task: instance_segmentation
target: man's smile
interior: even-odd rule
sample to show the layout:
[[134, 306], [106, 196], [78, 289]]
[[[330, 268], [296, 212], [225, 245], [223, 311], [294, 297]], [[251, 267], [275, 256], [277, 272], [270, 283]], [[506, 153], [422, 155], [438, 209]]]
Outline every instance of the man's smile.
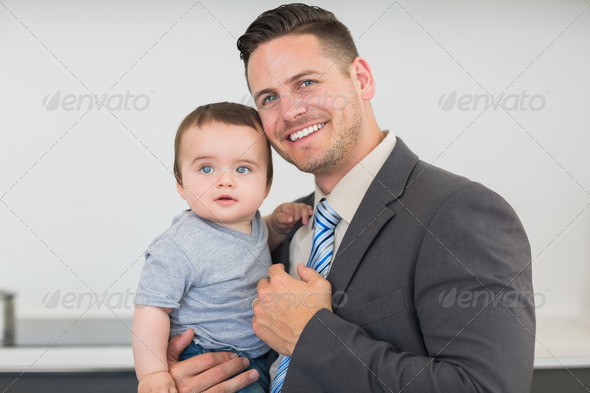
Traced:
[[325, 126], [327, 122], [322, 122], [314, 124], [313, 124], [292, 133], [287, 136], [287, 139], [291, 141], [292, 142], [294, 142], [311, 134], [319, 130]]

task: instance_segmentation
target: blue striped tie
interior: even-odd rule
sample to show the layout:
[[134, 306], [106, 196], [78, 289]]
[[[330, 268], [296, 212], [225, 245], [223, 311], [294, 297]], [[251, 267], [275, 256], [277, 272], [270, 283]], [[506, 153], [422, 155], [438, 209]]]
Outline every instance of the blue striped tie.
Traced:
[[[332, 259], [334, 248], [334, 231], [341, 218], [329, 205], [324, 198], [318, 203], [314, 217], [314, 232], [312, 250], [308, 261], [307, 266], [314, 269], [325, 278], [327, 275]], [[280, 393], [285, 379], [290, 360], [290, 357], [284, 357], [280, 364], [271, 388], [271, 393]]]

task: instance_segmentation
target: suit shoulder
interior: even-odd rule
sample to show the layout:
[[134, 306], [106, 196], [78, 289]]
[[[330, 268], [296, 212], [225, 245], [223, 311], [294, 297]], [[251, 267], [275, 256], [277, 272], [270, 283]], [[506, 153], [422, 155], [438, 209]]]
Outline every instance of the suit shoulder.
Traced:
[[508, 202], [501, 196], [484, 185], [435, 166], [420, 161], [412, 172], [404, 191], [403, 202], [408, 208], [417, 211], [427, 211], [433, 213], [442, 208], [450, 208], [454, 206], [459, 208], [474, 204], [484, 207], [494, 207], [508, 211], [513, 215], [517, 215]]
[[429, 164], [420, 160], [412, 172], [404, 191], [413, 194], [421, 194], [433, 201], [436, 200], [443, 201], [453, 196], [457, 196], [464, 193], [473, 193], [483, 195], [487, 194], [499, 196], [499, 195], [482, 184], [435, 166]]

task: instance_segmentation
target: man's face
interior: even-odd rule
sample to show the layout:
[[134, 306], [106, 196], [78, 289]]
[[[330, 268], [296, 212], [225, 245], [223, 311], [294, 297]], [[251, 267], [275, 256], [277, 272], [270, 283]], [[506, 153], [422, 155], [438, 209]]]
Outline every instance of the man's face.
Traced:
[[354, 148], [363, 127], [363, 111], [358, 85], [349, 73], [344, 73], [334, 59], [328, 57], [322, 49], [316, 37], [312, 35], [289, 35], [268, 42], [259, 46], [251, 55], [248, 66], [248, 82], [270, 143], [282, 157], [302, 170], [316, 175], [329, 173], [335, 166], [354, 159]]

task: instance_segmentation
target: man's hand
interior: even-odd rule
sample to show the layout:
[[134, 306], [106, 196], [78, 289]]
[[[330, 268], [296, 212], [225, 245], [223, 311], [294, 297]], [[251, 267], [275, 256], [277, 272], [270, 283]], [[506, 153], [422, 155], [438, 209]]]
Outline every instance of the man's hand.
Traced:
[[329, 282], [318, 274], [314, 269], [308, 268], [301, 264], [297, 265], [297, 270], [302, 280], [295, 279], [286, 273], [282, 264], [275, 264], [269, 270], [269, 279], [261, 279], [258, 284], [258, 299], [253, 302], [254, 316], [252, 323], [254, 332], [272, 348], [283, 355], [291, 356], [301, 333], [310, 319], [321, 309], [325, 308], [332, 311], [331, 302], [331, 286]]
[[[179, 393], [203, 392], [214, 393], [234, 393], [246, 387], [259, 378], [259, 373], [255, 370], [243, 371], [248, 368], [249, 362], [247, 358], [238, 358], [236, 353], [224, 352], [214, 352], [202, 354], [183, 361], [178, 361], [180, 353], [192, 342], [194, 332], [190, 329], [182, 334], [174, 337], [168, 342], [167, 358], [170, 372]], [[141, 390], [141, 384], [137, 393], [147, 393], [147, 390]]]

